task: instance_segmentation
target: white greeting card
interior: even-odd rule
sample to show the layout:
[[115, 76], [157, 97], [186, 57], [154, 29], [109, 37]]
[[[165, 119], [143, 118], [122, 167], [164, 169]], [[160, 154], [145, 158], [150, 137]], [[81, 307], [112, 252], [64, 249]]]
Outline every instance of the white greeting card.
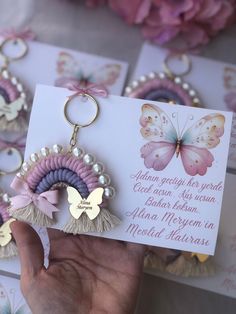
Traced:
[[[234, 194], [235, 196], [236, 176], [230, 174], [226, 174], [225, 188], [222, 206], [222, 211], [219, 229], [219, 234], [215, 254], [212, 262], [217, 266], [215, 275], [205, 278], [186, 278], [148, 269], [146, 271], [152, 274], [164, 277], [168, 279], [229, 296], [236, 298], [236, 276], [235, 265], [236, 253], [235, 238], [236, 230], [235, 225], [236, 215]], [[205, 108], [235, 111], [236, 99], [236, 85], [235, 81], [236, 75], [236, 66], [196, 56], [189, 56], [192, 65], [191, 70], [183, 79], [192, 85], [197, 91]], [[137, 79], [142, 75], [148, 74], [153, 71], [159, 72], [163, 71], [163, 61], [168, 54], [167, 50], [146, 43], [143, 45], [135, 71], [133, 75], [133, 79]], [[228, 164], [227, 172], [235, 173], [235, 154], [235, 120], [235, 115], [234, 113], [231, 134]]]
[[[113, 183], [117, 190], [117, 195], [110, 205], [111, 209], [122, 221], [121, 225], [111, 231], [102, 233], [101, 236], [116, 239], [164, 247], [209, 254], [214, 254], [223, 192], [229, 138], [231, 127], [231, 113], [203, 109], [187, 108], [151, 102], [146, 106], [144, 101], [115, 96], [110, 96], [106, 98], [98, 98], [100, 113], [96, 121], [89, 127], [80, 130], [78, 141], [82, 147], [106, 164], [107, 173], [111, 175]], [[65, 89], [39, 85], [36, 91], [29, 129], [25, 156], [26, 160], [33, 153], [38, 151], [44, 146], [50, 147], [56, 143], [61, 144], [67, 147], [72, 133], [72, 128], [66, 121], [63, 113], [65, 100], [73, 93]], [[68, 205], [65, 201], [58, 215], [58, 223], [53, 227], [61, 229], [69, 218]], [[199, 127], [202, 131], [200, 141], [209, 143], [198, 149], [198, 143]], [[154, 134], [159, 126], [165, 135], [161, 140]], [[75, 105], [70, 113], [75, 118], [78, 114], [78, 109]], [[153, 121], [154, 127], [150, 129], [149, 118]], [[210, 147], [212, 140], [214, 145]]]
[[5, 314], [11, 313], [18, 314], [31, 314], [31, 312], [26, 302], [21, 293], [20, 288], [20, 281], [17, 279], [9, 278], [11, 277], [0, 276], [0, 313]]
[[[183, 79], [191, 85], [197, 92], [202, 104], [205, 108], [219, 110], [223, 110], [236, 112], [236, 66], [234, 65], [201, 57], [188, 55], [191, 65], [191, 69], [188, 74], [184, 75]], [[145, 43], [142, 48], [133, 76], [133, 80], [138, 79], [140, 76], [149, 74], [151, 72], [163, 72], [164, 70], [163, 64], [166, 57], [169, 53], [167, 49], [163, 49], [153, 45]], [[235, 173], [236, 165], [236, 116], [234, 113], [231, 134], [229, 157], [227, 166], [230, 173]], [[186, 64], [178, 65], [180, 69], [176, 68], [181, 72], [186, 69]], [[175, 70], [174, 64], [172, 65], [174, 70]]]

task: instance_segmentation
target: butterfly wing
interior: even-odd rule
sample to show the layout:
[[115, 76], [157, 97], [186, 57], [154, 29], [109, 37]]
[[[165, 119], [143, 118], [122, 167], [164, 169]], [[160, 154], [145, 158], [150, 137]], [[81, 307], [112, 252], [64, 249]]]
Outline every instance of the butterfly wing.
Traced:
[[176, 143], [177, 137], [177, 133], [171, 121], [166, 113], [157, 106], [149, 104], [144, 104], [142, 107], [142, 114], [140, 119], [140, 123], [142, 127], [141, 129], [141, 133], [144, 138], [148, 140], [169, 142], [170, 143]]
[[4, 288], [0, 282], [0, 313], [9, 314], [11, 314], [11, 307], [9, 299], [7, 294]]
[[202, 176], [206, 174], [208, 166], [209, 167], [211, 167], [214, 160], [213, 156], [209, 150], [205, 148], [201, 148], [191, 145], [182, 145], [180, 151], [180, 153], [183, 165], [185, 170], [188, 175], [194, 176], [198, 174]]
[[77, 206], [82, 202], [82, 198], [80, 194], [75, 188], [71, 187], [67, 187], [68, 199], [69, 204], [70, 202], [70, 206], [69, 209], [71, 214], [75, 219], [79, 219], [79, 218], [82, 214], [85, 211]]
[[100, 207], [99, 206], [97, 206], [101, 204], [103, 199], [102, 198], [104, 190], [103, 188], [97, 188], [91, 192], [87, 199], [87, 200], [90, 204], [92, 209], [87, 209], [86, 212], [90, 220], [91, 220], [95, 219], [98, 215], [100, 211]]
[[155, 170], [160, 171], [164, 169], [168, 164], [172, 158], [175, 152], [176, 146], [177, 137], [177, 133], [171, 121], [166, 113], [157, 106], [149, 104], [144, 104], [142, 107], [142, 115], [140, 119], [141, 129], [141, 133], [144, 138], [152, 141], [144, 145], [141, 149], [141, 157], [144, 158], [144, 163], [147, 168], [152, 168]]
[[16, 314], [32, 314], [32, 313], [27, 305], [28, 304], [24, 304], [20, 306], [15, 313]]
[[0, 228], [0, 246], [4, 246], [8, 244], [11, 241], [12, 237], [10, 226], [10, 223], [16, 220], [12, 218], [10, 219], [3, 224]]
[[120, 74], [121, 69], [121, 65], [117, 64], [107, 64], [98, 69], [94, 72], [92, 73], [90, 77], [90, 81], [93, 83], [100, 84], [107, 86], [109, 86], [115, 84], [115, 83], [118, 78]]
[[76, 61], [72, 55], [66, 52], [63, 51], [59, 53], [59, 55], [57, 63], [57, 74], [58, 72], [59, 76], [68, 77], [76, 77], [76, 74], [79, 69], [77, 61]]
[[224, 133], [224, 129], [225, 117], [221, 114], [215, 113], [206, 116], [197, 121], [196, 123], [185, 132], [182, 138], [182, 143], [185, 145], [193, 145], [196, 147], [211, 149], [217, 146], [220, 142], [220, 138]]
[[152, 168], [157, 171], [160, 171], [166, 168], [166, 167], [172, 158], [175, 152], [176, 146], [175, 144], [166, 142], [157, 142], [151, 141], [143, 146], [140, 151], [141, 151], [141, 157], [144, 158], [144, 163], [147, 168]]
[[181, 157], [183, 164], [185, 170], [188, 175], [194, 176], [198, 174], [202, 176], [206, 174], [208, 167], [211, 167], [214, 160], [212, 153], [207, 149], [211, 149], [217, 146], [220, 142], [220, 138], [224, 133], [224, 127], [225, 119], [223, 115], [219, 114], [211, 114], [204, 117], [198, 121], [190, 128], [185, 132], [182, 138], [182, 144], [180, 150]]

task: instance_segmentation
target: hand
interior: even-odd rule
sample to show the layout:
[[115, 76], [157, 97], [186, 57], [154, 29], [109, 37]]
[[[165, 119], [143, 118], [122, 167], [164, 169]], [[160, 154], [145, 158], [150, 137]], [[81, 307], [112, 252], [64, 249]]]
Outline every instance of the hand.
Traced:
[[123, 243], [118, 241], [83, 235], [74, 236], [66, 234], [61, 231], [53, 229], [48, 229], [50, 244], [49, 265], [46, 269], [44, 266], [44, 253], [42, 244], [38, 235], [30, 226], [22, 222], [16, 221], [11, 224], [12, 232], [18, 247], [21, 264], [21, 288], [24, 296], [31, 309], [34, 314], [72, 314], [76, 313], [85, 314], [97, 314], [101, 313], [124, 314], [134, 312], [142, 273], [143, 263], [145, 248], [141, 245], [129, 243]]

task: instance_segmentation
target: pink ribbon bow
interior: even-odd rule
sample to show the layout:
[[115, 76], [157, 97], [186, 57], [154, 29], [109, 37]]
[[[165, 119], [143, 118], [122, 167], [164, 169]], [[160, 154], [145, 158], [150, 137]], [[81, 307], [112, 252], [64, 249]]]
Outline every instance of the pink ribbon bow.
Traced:
[[82, 86], [79, 80], [72, 78], [61, 78], [60, 81], [58, 79], [57, 86], [58, 86], [67, 88], [72, 91], [74, 91], [76, 92], [73, 96], [77, 94], [82, 94], [86, 93], [95, 96], [106, 97], [108, 96], [108, 92], [105, 86], [100, 84], [96, 84], [90, 83], [86, 85], [88, 86]]
[[26, 137], [24, 136], [26, 135], [22, 136], [16, 139], [12, 142], [4, 140], [0, 138], [0, 150], [7, 149], [7, 148], [11, 149], [9, 148], [14, 148], [18, 150], [18, 151], [22, 151], [23, 152], [25, 148], [25, 143]]
[[56, 204], [58, 200], [58, 191], [54, 190], [45, 192], [40, 194], [33, 193], [30, 189], [26, 181], [17, 177], [16, 176], [11, 184], [11, 187], [17, 192], [21, 194], [11, 198], [11, 208], [15, 210], [28, 206], [31, 202], [45, 214], [49, 217], [53, 219], [52, 213], [55, 212], [60, 211], [52, 204]]
[[26, 41], [27, 40], [34, 40], [36, 38], [36, 34], [31, 30], [28, 27], [20, 31], [13, 28], [0, 30], [0, 36], [6, 39], [12, 39], [21, 38], [21, 39]]

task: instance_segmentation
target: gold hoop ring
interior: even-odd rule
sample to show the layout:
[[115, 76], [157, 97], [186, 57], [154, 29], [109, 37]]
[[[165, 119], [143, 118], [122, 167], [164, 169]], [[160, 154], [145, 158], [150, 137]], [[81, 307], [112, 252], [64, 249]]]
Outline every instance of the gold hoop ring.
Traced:
[[[68, 98], [65, 103], [64, 106], [64, 114], [65, 118], [68, 122], [69, 124], [73, 126], [77, 126], [79, 128], [86, 127], [92, 124], [96, 119], [98, 115], [99, 111], [99, 107], [98, 103], [94, 97], [89, 94], [85, 93], [75, 93], [75, 94], [69, 97]], [[83, 96], [86, 97], [95, 105], [96, 111], [94, 115], [88, 122], [84, 124], [80, 124], [72, 121], [69, 117], [68, 112], [68, 107], [72, 99], [79, 96]]]
[[[1, 42], [0, 49], [2, 55], [4, 55], [8, 62], [11, 61], [18, 60], [24, 57], [28, 52], [28, 46], [24, 40], [20, 38], [16, 37], [18, 38], [7, 38]], [[11, 42], [13, 42], [16, 41], [20, 43], [20, 46], [21, 44], [23, 48], [21, 52], [15, 56], [12, 57], [7, 55], [8, 54], [4, 53], [4, 47], [5, 47]]]
[[16, 172], [21, 168], [23, 161], [23, 156], [20, 150], [14, 147], [5, 147], [7, 148], [3, 148], [0, 152], [7, 151], [7, 150], [10, 151], [10, 150], [16, 153], [17, 153], [20, 158], [20, 160], [16, 167], [9, 171], [4, 170], [0, 170], [0, 175], [5, 175], [12, 174]]
[[[164, 60], [163, 64], [164, 70], [170, 77], [177, 76], [183, 76], [189, 73], [191, 69], [191, 62], [189, 58], [186, 54], [171, 53], [169, 54], [168, 54]], [[177, 58], [182, 60], [185, 65], [186, 63], [186, 68], [183, 72], [179, 73], [176, 72], [171, 70], [169, 64], [170, 61]]]

